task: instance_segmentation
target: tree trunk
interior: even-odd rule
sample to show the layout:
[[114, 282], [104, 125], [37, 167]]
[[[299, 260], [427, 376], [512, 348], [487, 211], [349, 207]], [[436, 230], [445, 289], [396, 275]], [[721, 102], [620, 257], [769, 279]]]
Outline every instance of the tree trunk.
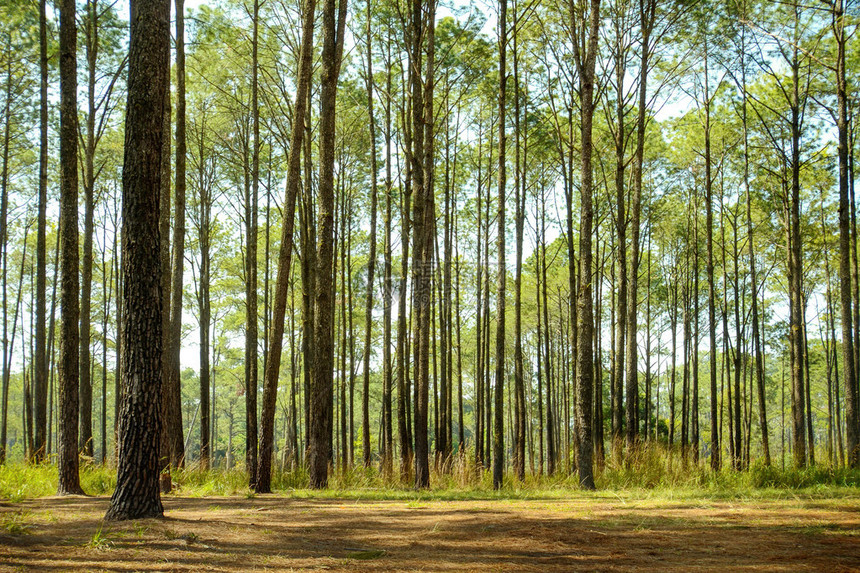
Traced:
[[[40, 83], [40, 142], [37, 238], [35, 334], [35, 373], [34, 382], [35, 404], [35, 432], [34, 461], [38, 463], [45, 459], [47, 453], [48, 431], [47, 417], [48, 377], [46, 346], [46, 223], [48, 151], [48, 98], [47, 94], [48, 74], [46, 0], [39, 1]], [[11, 95], [11, 57], [7, 69], [7, 85], [5, 118], [6, 130], [4, 140], [4, 154], [8, 153], [10, 116], [9, 109]], [[9, 159], [4, 156], [4, 194], [6, 191], [6, 165]], [[0, 448], [5, 450], [5, 440]], [[3, 243], [7, 242], [4, 234]], [[3, 226], [5, 230], [5, 214]]]
[[258, 61], [257, 57], [258, 39], [259, 2], [255, 0], [253, 10], [251, 94], [253, 137], [250, 180], [251, 185], [249, 190], [246, 178], [245, 217], [245, 280], [246, 295], [245, 302], [245, 366], [246, 446], [246, 463], [250, 488], [256, 488], [258, 463], [258, 422], [257, 405], [258, 383], [258, 330], [259, 326], [257, 281], [258, 261], [257, 255], [259, 176], [259, 121], [258, 98]]
[[593, 203], [592, 153], [592, 128], [594, 108], [594, 93], [595, 71], [600, 23], [600, 0], [590, 0], [587, 24], [587, 38], [582, 38], [585, 54], [581, 53], [578, 26], [573, 11], [570, 15], [571, 26], [575, 36], [574, 41], [575, 58], [580, 82], [581, 112], [580, 128], [581, 146], [580, 150], [581, 172], [580, 235], [579, 239], [580, 255], [576, 329], [578, 337], [576, 363], [577, 432], [579, 443], [576, 462], [581, 486], [587, 489], [595, 489], [592, 465], [593, 451], [592, 427], [594, 374], [593, 365], [593, 349], [594, 323], [592, 293], [593, 270], [592, 265]]
[[[299, 64], [297, 90], [294, 110], [283, 213], [282, 236], [278, 259], [278, 267], [264, 381], [261, 418], [259, 457], [255, 488], [256, 493], [269, 493], [271, 489], [271, 467], [274, 442], [274, 423], [283, 340], [287, 298], [290, 281], [290, 273], [293, 245], [293, 236], [296, 204], [301, 176], [301, 157], [309, 97], [313, 42], [313, 28], [316, 0], [307, 0], [302, 17], [302, 35]], [[305, 361], [304, 368], [307, 376], [309, 366], [307, 346], [312, 335], [306, 327], [310, 320], [307, 303], [303, 315], [306, 320], [302, 332]], [[309, 254], [303, 243], [302, 247], [303, 283], [310, 270]], [[308, 285], [304, 284], [306, 297]]]
[[370, 243], [368, 259], [367, 281], [363, 359], [363, 386], [362, 409], [363, 431], [362, 435], [363, 449], [363, 462], [365, 467], [370, 467], [371, 459], [369, 398], [370, 386], [370, 357], [372, 326], [373, 300], [373, 284], [376, 265], [377, 191], [377, 178], [378, 168], [374, 109], [371, 20], [371, 0], [367, 0], [366, 7], [366, 37], [367, 58], [366, 67], [367, 105], [371, 150], [370, 199]]
[[324, 488], [327, 484], [329, 459], [331, 455], [332, 420], [331, 416], [333, 364], [332, 318], [333, 300], [333, 263], [334, 175], [335, 113], [336, 93], [343, 48], [343, 35], [346, 13], [345, 0], [339, 0], [339, 7], [334, 0], [325, 0], [323, 11], [323, 38], [320, 105], [320, 162], [318, 200], [318, 230], [317, 269], [314, 322], [314, 361], [312, 371], [310, 410], [309, 474], [311, 487]]
[[170, 465], [176, 469], [184, 465], [184, 442], [181, 410], [180, 361], [182, 318], [184, 262], [185, 255], [186, 155], [185, 54], [184, 37], [184, 0], [175, 0], [176, 32], [176, 71], [177, 79], [176, 104], [175, 210], [174, 227], [171, 320], [171, 346], [169, 352], [170, 374], [165, 392], [166, 400], [166, 417], [164, 429], [168, 434], [168, 441], [170, 448]]
[[79, 328], [78, 235], [77, 190], [78, 183], [77, 164], [78, 155], [77, 90], [77, 67], [76, 60], [77, 36], [74, 0], [63, 0], [60, 6], [60, 76], [61, 86], [60, 119], [60, 147], [61, 169], [60, 192], [61, 266], [61, 304], [62, 310], [59, 370], [59, 403], [60, 407], [58, 445], [58, 494], [82, 494], [78, 471], [79, 464], [78, 445], [78, 362]]
[[123, 396], [119, 413], [118, 464], [117, 484], [105, 519], [116, 520], [162, 517], [163, 511], [159, 491], [159, 434], [161, 430], [162, 326], [161, 271], [159, 221], [160, 155], [163, 141], [169, 137], [163, 128], [164, 95], [169, 79], [169, 4], [163, 0], [138, 0], [131, 15], [131, 26], [125, 148], [123, 175], [123, 251], [122, 262], [124, 307], [122, 372]]
[[833, 29], [837, 45], [837, 61], [836, 72], [838, 116], [837, 120], [838, 138], [839, 188], [840, 300], [841, 304], [843, 375], [845, 402], [846, 443], [848, 455], [847, 463], [850, 468], [860, 468], [860, 399], [857, 392], [854, 330], [852, 326], [851, 249], [849, 190], [847, 101], [846, 63], [846, 43], [843, 0], [833, 0]]

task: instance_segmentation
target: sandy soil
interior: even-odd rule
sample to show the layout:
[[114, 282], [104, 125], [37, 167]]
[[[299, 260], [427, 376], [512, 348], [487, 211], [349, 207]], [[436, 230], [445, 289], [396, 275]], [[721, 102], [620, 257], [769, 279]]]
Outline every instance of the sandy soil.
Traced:
[[108, 498], [47, 498], [0, 506], [0, 571], [253, 571], [257, 570], [414, 571], [716, 571], [860, 571], [860, 498], [818, 500], [716, 501], [595, 497], [574, 494], [566, 500], [490, 501], [392, 501], [314, 500], [267, 496], [252, 498], [165, 498], [165, 519], [102, 524]]

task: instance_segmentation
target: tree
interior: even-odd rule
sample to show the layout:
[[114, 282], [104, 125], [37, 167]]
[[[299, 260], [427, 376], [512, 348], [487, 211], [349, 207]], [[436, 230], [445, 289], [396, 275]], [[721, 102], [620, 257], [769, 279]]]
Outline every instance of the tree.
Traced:
[[163, 513], [159, 487], [159, 437], [162, 430], [161, 394], [162, 376], [162, 318], [160, 233], [159, 229], [162, 144], [167, 137], [164, 127], [165, 92], [168, 84], [169, 24], [169, 3], [165, 0], [136, 0], [131, 14], [124, 164], [123, 168], [122, 261], [124, 312], [122, 334], [123, 339], [121, 369], [123, 391], [119, 416], [117, 482], [105, 519], [120, 520], [161, 517]]
[[[48, 70], [46, 0], [39, 1], [40, 106], [39, 112], [40, 122], [39, 191], [38, 199], [36, 292], [35, 373], [34, 382], [35, 404], [35, 434], [34, 461], [38, 462], [43, 460], [47, 453], [47, 407], [48, 375], [46, 348], [46, 303], [45, 298], [47, 269], [46, 258], [46, 223], [48, 160]], [[7, 134], [11, 118], [7, 112], [6, 116]], [[8, 70], [9, 76], [6, 81], [11, 84], [11, 70]], [[12, 93], [7, 92], [7, 107]], [[5, 147], [8, 151], [8, 137]], [[5, 438], [2, 447], [5, 451]]]
[[854, 359], [856, 342], [852, 326], [851, 253], [850, 211], [851, 207], [848, 199], [849, 179], [848, 118], [846, 68], [846, 38], [844, 4], [844, 0], [832, 0], [832, 28], [837, 46], [836, 81], [838, 115], [837, 120], [838, 142], [839, 198], [839, 241], [840, 263], [839, 270], [842, 329], [842, 343], [843, 375], [846, 405], [846, 440], [849, 467], [856, 468], [860, 467], [860, 399], [857, 392], [857, 365]]
[[77, 185], [77, 138], [78, 134], [77, 113], [77, 70], [76, 59], [77, 37], [74, 0], [63, 0], [60, 12], [60, 73], [61, 91], [60, 114], [61, 202], [60, 211], [61, 245], [61, 295], [62, 315], [60, 337], [59, 382], [59, 403], [60, 407], [58, 445], [59, 494], [83, 494], [79, 479], [78, 434], [78, 377], [79, 311]]
[[370, 250], [368, 258], [364, 345], [363, 356], [362, 438], [363, 448], [363, 462], [365, 467], [370, 467], [371, 458], [369, 398], [370, 388], [370, 357], [373, 304], [373, 284], [376, 265], [376, 249], [377, 209], [377, 178], [378, 168], [376, 138], [376, 126], [374, 112], [372, 52], [371, 17], [371, 1], [367, 0], [366, 9], [366, 39], [367, 58], [366, 69], [367, 109], [369, 125], [371, 151], [370, 195]]
[[327, 473], [331, 450], [332, 423], [333, 349], [332, 307], [334, 295], [333, 282], [333, 251], [335, 124], [337, 85], [343, 53], [346, 12], [346, 0], [325, 0], [323, 10], [322, 85], [320, 99], [320, 151], [317, 268], [314, 320], [314, 361], [312, 371], [310, 415], [309, 474], [311, 487], [322, 488], [327, 485]]
[[169, 367], [169, 374], [164, 392], [166, 402], [165, 411], [164, 429], [167, 433], [171, 467], [178, 468], [183, 466], [185, 456], [181, 410], [180, 359], [182, 328], [183, 284], [185, 252], [186, 170], [186, 87], [184, 24], [184, 0], [175, 0], [176, 25], [176, 120], [175, 137], [176, 141], [175, 160], [173, 251], [170, 320], [170, 347], [166, 350]]
[[504, 465], [504, 408], [503, 393], [505, 373], [505, 295], [506, 291], [505, 214], [506, 162], [506, 95], [507, 73], [506, 62], [507, 40], [507, 0], [500, 0], [499, 17], [499, 107], [498, 198], [496, 217], [498, 226], [497, 248], [498, 252], [497, 305], [497, 321], [495, 357], [495, 414], [493, 432], [493, 481], [494, 489], [500, 489], [502, 485]]
[[[600, 0], [590, 0], [588, 8], [582, 3], [572, 4], [570, 9], [571, 29], [573, 35], [574, 57], [579, 78], [580, 114], [580, 166], [581, 170], [579, 246], [580, 250], [576, 329], [579, 333], [576, 351], [576, 388], [577, 408], [576, 417], [579, 446], [576, 459], [580, 483], [584, 488], [595, 489], [592, 464], [593, 450], [592, 432], [594, 372], [593, 351], [594, 323], [592, 295], [593, 270], [592, 264], [593, 199], [592, 156], [592, 131], [594, 108], [595, 67], [600, 25]], [[580, 31], [580, 20], [583, 24]]]
[[[260, 435], [259, 464], [255, 489], [259, 493], [269, 493], [271, 486], [271, 464], [274, 435], [275, 410], [281, 357], [288, 290], [290, 285], [290, 274], [296, 204], [301, 176], [301, 155], [306, 122], [313, 48], [313, 27], [316, 5], [315, 0], [308, 0], [305, 5], [302, 20], [302, 37], [299, 57], [298, 80], [288, 160], [282, 234], [279, 255], [268, 355], [264, 377], [264, 385]], [[312, 336], [306, 329], [303, 333], [303, 345]], [[303, 265], [308, 262], [308, 253], [303, 251]]]

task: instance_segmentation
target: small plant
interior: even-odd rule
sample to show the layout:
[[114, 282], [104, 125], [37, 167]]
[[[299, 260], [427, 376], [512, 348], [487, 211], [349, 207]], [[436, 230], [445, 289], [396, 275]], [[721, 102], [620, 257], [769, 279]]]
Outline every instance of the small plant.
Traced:
[[140, 523], [134, 523], [134, 531], [137, 538], [143, 538], [145, 534], [149, 532], [149, 527], [144, 525]]
[[28, 534], [31, 527], [31, 524], [26, 523], [26, 515], [23, 511], [19, 513], [7, 514], [3, 516], [0, 526], [10, 535], [23, 535]]
[[110, 530], [105, 530], [103, 524], [98, 527], [98, 528], [93, 534], [90, 540], [86, 544], [86, 546], [92, 549], [103, 550], [109, 549], [113, 544], [112, 538], [113, 536]]

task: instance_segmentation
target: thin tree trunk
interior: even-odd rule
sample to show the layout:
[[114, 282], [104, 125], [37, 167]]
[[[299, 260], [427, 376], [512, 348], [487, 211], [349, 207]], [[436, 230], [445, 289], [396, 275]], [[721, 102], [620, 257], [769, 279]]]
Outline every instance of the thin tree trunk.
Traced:
[[504, 466], [503, 390], [505, 374], [505, 304], [506, 287], [505, 224], [506, 151], [506, 85], [507, 81], [506, 58], [507, 34], [507, 0], [500, 0], [499, 31], [499, 115], [498, 168], [498, 204], [496, 217], [498, 226], [497, 247], [498, 276], [497, 281], [497, 315], [495, 361], [495, 413], [493, 438], [493, 481], [494, 489], [500, 489], [502, 485]]
[[[298, 81], [290, 143], [283, 215], [281, 245], [279, 251], [276, 283], [264, 381], [261, 418], [259, 457], [259, 466], [256, 473], [255, 492], [268, 494], [271, 490], [271, 466], [274, 442], [274, 423], [283, 339], [293, 245], [293, 238], [296, 204], [301, 176], [301, 156], [308, 111], [313, 45], [313, 28], [316, 0], [307, 0], [302, 17], [302, 36], [299, 62]], [[308, 285], [305, 280], [311, 269], [307, 241], [302, 242], [302, 275], [305, 299], [303, 317], [302, 342], [306, 380], [310, 377], [309, 344], [312, 336], [308, 327], [312, 320], [310, 316]], [[307, 401], [309, 395], [306, 387], [305, 396]]]
[[62, 310], [59, 370], [59, 403], [60, 407], [58, 445], [58, 495], [83, 493], [79, 482], [78, 427], [79, 342], [78, 221], [77, 205], [78, 189], [77, 158], [78, 154], [77, 91], [77, 66], [76, 62], [77, 36], [74, 0], [63, 0], [60, 6], [60, 77], [61, 85], [60, 120], [60, 147], [61, 169], [60, 191], [61, 267], [61, 306]]
[[373, 285], [376, 263], [377, 194], [377, 180], [378, 166], [376, 140], [376, 128], [374, 112], [374, 92], [372, 56], [371, 13], [371, 0], [367, 0], [366, 7], [366, 40], [367, 58], [366, 65], [367, 107], [369, 122], [371, 160], [370, 189], [370, 243], [368, 259], [368, 273], [366, 297], [364, 345], [363, 358], [363, 386], [362, 409], [363, 431], [362, 435], [363, 449], [363, 462], [365, 467], [369, 467], [371, 462], [369, 397], [370, 387], [370, 358], [373, 304]]
[[180, 363], [185, 245], [186, 175], [186, 118], [184, 22], [184, 0], [175, 0], [176, 32], [176, 145], [175, 168], [175, 212], [174, 225], [171, 321], [170, 374], [165, 395], [167, 401], [165, 427], [170, 448], [170, 463], [172, 467], [177, 468], [184, 466], [184, 442], [181, 410]]
[[576, 417], [579, 445], [576, 462], [581, 486], [587, 489], [595, 489], [592, 465], [593, 452], [592, 427], [593, 389], [594, 385], [593, 352], [594, 323], [592, 293], [593, 282], [592, 256], [593, 206], [592, 151], [592, 126], [593, 120], [595, 71], [600, 23], [600, 0], [590, 0], [587, 24], [587, 38], [581, 38], [586, 53], [581, 53], [578, 26], [571, 11], [571, 27], [575, 32], [574, 42], [575, 58], [580, 83], [581, 111], [580, 127], [581, 147], [581, 180], [580, 227], [579, 232], [580, 260], [576, 331], [578, 338], [576, 364], [577, 413]]
[[314, 361], [312, 371], [310, 410], [309, 476], [311, 486], [315, 488], [325, 488], [328, 477], [328, 465], [331, 453], [332, 420], [330, 416], [332, 401], [333, 349], [332, 332], [333, 286], [333, 255], [335, 109], [337, 86], [342, 56], [346, 10], [345, 0], [339, 0], [339, 6], [332, 0], [325, 0], [323, 11], [323, 37], [320, 108], [320, 164], [318, 197], [319, 201], [317, 266], [319, 270], [316, 281], [314, 323]]
[[[35, 372], [34, 383], [35, 405], [35, 432], [34, 461], [38, 463], [45, 459], [47, 453], [48, 431], [47, 417], [48, 377], [46, 347], [46, 226], [48, 147], [48, 74], [46, 0], [39, 0], [40, 91], [40, 139], [37, 238], [35, 333]], [[7, 67], [7, 80], [6, 93], [3, 173], [4, 201], [8, 174], [7, 170], [9, 139], [11, 87], [12, 83], [11, 54], [10, 49]], [[6, 215], [4, 210], [3, 219], [3, 243], [6, 244]], [[5, 437], [1, 449], [5, 451]]]

